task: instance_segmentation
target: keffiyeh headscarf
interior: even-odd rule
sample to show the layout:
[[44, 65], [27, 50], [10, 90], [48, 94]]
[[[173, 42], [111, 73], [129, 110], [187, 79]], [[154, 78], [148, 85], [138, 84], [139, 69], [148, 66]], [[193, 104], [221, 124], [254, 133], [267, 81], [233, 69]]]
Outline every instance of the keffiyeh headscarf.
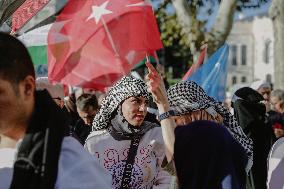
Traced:
[[224, 126], [228, 128], [229, 131], [236, 140], [242, 145], [246, 152], [248, 159], [247, 172], [251, 168], [253, 161], [253, 143], [251, 139], [245, 135], [245, 134], [235, 118], [221, 103], [217, 102], [212, 98], [208, 96], [204, 90], [198, 85], [194, 82], [190, 81], [183, 81], [185, 82], [180, 82], [170, 87], [167, 91], [170, 105], [174, 110], [176, 115], [181, 115], [189, 113], [193, 111], [202, 110], [207, 110], [212, 116], [212, 112], [216, 111], [218, 113], [223, 117], [223, 122]]
[[113, 113], [119, 106], [123, 101], [130, 97], [136, 96], [137, 97], [143, 97], [147, 99], [148, 100], [150, 99], [150, 95], [147, 90], [147, 87], [144, 81], [137, 79], [132, 76], [125, 76], [120, 80], [112, 87], [111, 88], [106, 97], [103, 99], [101, 107], [99, 111], [96, 115], [93, 121], [93, 131], [95, 131], [105, 129], [109, 126], [111, 121], [111, 117]]

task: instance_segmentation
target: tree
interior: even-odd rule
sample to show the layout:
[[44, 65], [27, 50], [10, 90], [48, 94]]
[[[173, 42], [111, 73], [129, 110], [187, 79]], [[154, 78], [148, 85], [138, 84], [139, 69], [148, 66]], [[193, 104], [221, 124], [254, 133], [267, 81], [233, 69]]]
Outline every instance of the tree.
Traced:
[[273, 0], [269, 12], [271, 18], [273, 23], [274, 35], [274, 65], [275, 75], [275, 88], [279, 88], [283, 89], [284, 85], [284, 62], [283, 64], [284, 58], [284, 1], [282, 0]]
[[[232, 28], [235, 12], [240, 11], [244, 8], [255, 8], [268, 1], [269, 0], [258, 0], [257, 3], [253, 0], [181, 0], [164, 0], [159, 6], [156, 12], [157, 12], [162, 38], [166, 49], [171, 48], [172, 45], [177, 45], [179, 53], [192, 58], [188, 61], [189, 65], [196, 60], [203, 44], [207, 42], [208, 48], [208, 54], [210, 55], [225, 42]], [[216, 17], [213, 26], [209, 29], [205, 27], [208, 22], [210, 17], [214, 11], [217, 11]], [[206, 9], [202, 11], [208, 15], [203, 15], [203, 20], [197, 18], [201, 13], [201, 9]], [[170, 5], [174, 8], [175, 12], [169, 14], [167, 10]], [[174, 51], [174, 55], [178, 53]], [[152, 0], [155, 1], [159, 0]]]

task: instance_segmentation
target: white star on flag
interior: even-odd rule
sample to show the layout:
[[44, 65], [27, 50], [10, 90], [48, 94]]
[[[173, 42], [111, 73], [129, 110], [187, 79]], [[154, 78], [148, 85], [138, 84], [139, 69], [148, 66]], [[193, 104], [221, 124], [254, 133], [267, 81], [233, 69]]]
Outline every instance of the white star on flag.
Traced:
[[114, 13], [111, 11], [106, 9], [106, 7], [109, 2], [110, 1], [107, 1], [105, 2], [99, 6], [94, 5], [93, 7], [92, 5], [92, 11], [91, 15], [87, 18], [87, 21], [93, 18], [95, 19], [96, 23], [97, 24], [98, 24], [102, 16], [104, 15]]

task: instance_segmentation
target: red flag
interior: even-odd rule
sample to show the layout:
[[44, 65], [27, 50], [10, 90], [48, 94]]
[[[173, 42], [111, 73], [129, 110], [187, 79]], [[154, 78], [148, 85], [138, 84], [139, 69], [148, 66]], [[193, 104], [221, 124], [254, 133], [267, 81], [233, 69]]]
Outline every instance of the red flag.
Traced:
[[60, 82], [64, 84], [102, 90], [106, 87], [110, 86], [124, 75], [128, 73], [134, 65], [140, 62], [147, 54], [151, 54], [156, 50], [162, 48], [162, 45], [154, 14], [151, 5], [141, 0], [86, 0], [82, 1], [74, 0], [70, 0], [51, 29], [48, 36], [48, 75], [50, 80]]
[[186, 81], [188, 77], [198, 69], [204, 62], [207, 52], [207, 45], [206, 45], [200, 54], [198, 59], [196, 63], [192, 65], [188, 71], [187, 72], [182, 79], [184, 81]]
[[15, 32], [28, 22], [31, 18], [39, 12], [50, 0], [27, 0], [13, 13], [12, 20], [12, 31]]

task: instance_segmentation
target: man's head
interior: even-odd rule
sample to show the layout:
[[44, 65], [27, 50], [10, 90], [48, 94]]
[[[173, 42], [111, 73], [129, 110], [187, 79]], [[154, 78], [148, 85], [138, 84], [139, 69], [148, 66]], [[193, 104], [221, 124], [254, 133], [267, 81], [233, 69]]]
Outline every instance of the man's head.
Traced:
[[219, 123], [223, 123], [223, 117], [218, 113], [215, 104], [217, 103], [211, 98], [210, 98], [202, 88], [194, 82], [190, 81], [186, 81], [184, 82], [180, 82], [173, 85], [167, 90], [170, 106], [174, 109], [175, 115], [173, 118], [177, 125], [185, 125], [194, 121], [201, 120], [207, 120], [214, 121]]
[[271, 108], [275, 111], [280, 113], [284, 113], [284, 91], [279, 89], [275, 89], [277, 90], [273, 90], [271, 94], [271, 98], [270, 100], [272, 108], [271, 106]]
[[265, 81], [259, 80], [254, 82], [253, 82], [250, 87], [255, 90], [259, 92], [263, 97], [265, 101], [269, 102], [270, 98], [270, 94], [272, 89], [271, 84]]
[[80, 95], [76, 101], [77, 111], [79, 115], [86, 125], [91, 125], [94, 118], [97, 112], [98, 108], [99, 108], [97, 99], [95, 95], [91, 94], [82, 94], [81, 97]]
[[271, 84], [266, 81], [260, 80], [253, 82], [250, 87], [258, 92], [258, 93], [262, 95], [264, 99], [264, 103], [266, 107], [266, 111], [267, 113], [270, 109], [270, 94], [272, 90], [272, 88]]
[[35, 80], [35, 74], [33, 65], [30, 57], [27, 50], [23, 44], [14, 37], [4, 33], [0, 33], [0, 133], [8, 136], [12, 138], [17, 139], [23, 135], [25, 131], [33, 110], [34, 102]]
[[283, 126], [279, 123], [275, 123], [273, 126], [273, 130], [276, 138], [278, 139], [279, 138], [284, 137], [284, 126]]

